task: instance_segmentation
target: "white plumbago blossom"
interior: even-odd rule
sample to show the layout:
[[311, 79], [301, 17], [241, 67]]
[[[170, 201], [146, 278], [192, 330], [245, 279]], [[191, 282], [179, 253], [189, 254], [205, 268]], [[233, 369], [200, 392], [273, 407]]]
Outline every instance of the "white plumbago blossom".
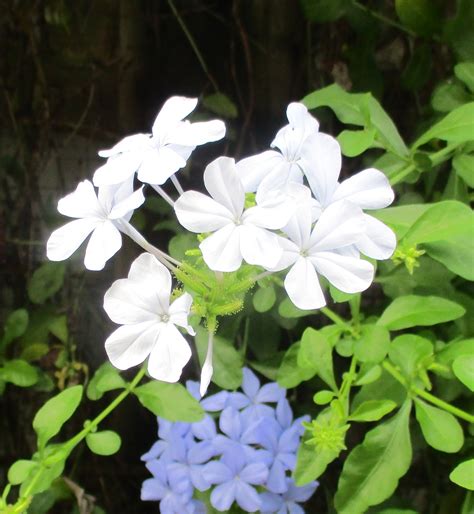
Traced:
[[219, 120], [192, 123], [188, 121], [183, 121], [196, 107], [198, 99], [175, 96], [167, 100], [158, 114], [152, 128], [152, 134], [137, 134], [126, 137], [110, 149], [100, 151], [99, 155], [108, 159], [107, 163], [95, 171], [94, 180], [94, 185], [114, 184], [122, 182], [132, 176], [138, 170], [138, 179], [142, 182], [151, 184], [160, 185], [186, 165], [186, 161], [196, 146], [222, 139], [225, 134], [225, 124]]
[[354, 204], [344, 200], [330, 205], [321, 215], [313, 228], [311, 220], [311, 206], [308, 202], [301, 205], [284, 229], [289, 239], [279, 238], [283, 251], [283, 256], [274, 271], [291, 267], [284, 281], [284, 286], [292, 302], [300, 309], [315, 309], [323, 307], [326, 303], [318, 278], [318, 274], [322, 275], [339, 290], [348, 293], [356, 293], [367, 289], [373, 280], [374, 268], [368, 261], [361, 260], [353, 246], [365, 232], [365, 224], [364, 215], [360, 208]]
[[204, 260], [213, 271], [231, 272], [240, 268], [243, 259], [250, 264], [271, 268], [277, 264], [282, 253], [277, 235], [266, 229], [279, 229], [285, 225], [292, 213], [287, 202], [276, 202], [269, 206], [255, 206], [245, 210], [245, 191], [236, 169], [234, 160], [227, 157], [220, 157], [208, 165], [204, 173], [205, 186], [211, 197], [196, 191], [187, 191], [177, 200], [174, 206], [178, 221], [187, 229], [196, 233], [214, 232], [200, 244]]
[[127, 278], [115, 281], [104, 296], [104, 308], [112, 321], [122, 325], [109, 336], [105, 343], [106, 352], [112, 364], [119, 369], [124, 370], [142, 363], [148, 357], [148, 372], [152, 377], [162, 381], [175, 382], [179, 380], [183, 368], [191, 357], [191, 350], [187, 341], [179, 331], [177, 326], [184, 328], [190, 335], [196, 335], [187, 320], [192, 302], [192, 297], [185, 292], [170, 304], [172, 281], [170, 273], [154, 256], [148, 253], [142, 253], [132, 264]]
[[[339, 183], [338, 181], [341, 168], [341, 151], [338, 142], [331, 136], [319, 133], [317, 137], [313, 136], [308, 137], [302, 151], [300, 165], [306, 176], [314, 196], [322, 210], [336, 202], [347, 200], [364, 209], [368, 210], [384, 208], [391, 204], [394, 198], [394, 193], [386, 176], [380, 171], [374, 168], [366, 169]], [[372, 216], [364, 214], [366, 230], [365, 234], [356, 244], [357, 249], [367, 256], [376, 259], [386, 259], [391, 256], [396, 246], [396, 237], [392, 230]]]
[[269, 191], [281, 189], [289, 182], [303, 183], [303, 175], [299, 164], [303, 145], [309, 136], [318, 134], [319, 124], [315, 118], [310, 115], [306, 107], [300, 103], [293, 102], [289, 104], [286, 112], [289, 124], [280, 129], [270, 146], [279, 150], [271, 150], [243, 159], [237, 163], [237, 168], [246, 192], [257, 192], [258, 203]]
[[106, 261], [110, 258], [121, 248], [122, 242], [120, 231], [125, 231], [134, 210], [144, 203], [144, 196], [141, 188], [134, 192], [132, 179], [117, 185], [100, 187], [97, 195], [91, 182], [86, 180], [80, 182], [75, 191], [58, 201], [58, 211], [65, 216], [77, 219], [66, 224], [53, 232], [47, 242], [47, 258], [53, 261], [61, 261], [69, 258], [91, 233], [91, 237], [87, 246], [84, 263], [88, 270], [103, 270]]

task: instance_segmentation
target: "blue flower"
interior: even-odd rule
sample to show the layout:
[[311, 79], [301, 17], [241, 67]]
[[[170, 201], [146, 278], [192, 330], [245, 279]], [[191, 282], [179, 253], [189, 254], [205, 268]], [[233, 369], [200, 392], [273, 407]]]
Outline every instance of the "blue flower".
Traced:
[[157, 419], [159, 427], [158, 434], [159, 438], [148, 452], [141, 456], [141, 460], [146, 462], [160, 457], [171, 461], [181, 458], [190, 442], [190, 436], [191, 424], [178, 422], [174, 423], [158, 417]]
[[267, 479], [268, 473], [267, 467], [261, 462], [256, 462], [248, 461], [238, 445], [229, 446], [219, 461], [213, 461], [207, 464], [203, 472], [206, 479], [212, 484], [217, 484], [211, 494], [210, 500], [213, 507], [220, 511], [225, 512], [229, 510], [234, 501], [246, 512], [255, 512], [261, 508], [261, 499], [253, 485], [263, 485]]
[[314, 493], [319, 484], [315, 481], [301, 487], [297, 487], [292, 479], [288, 477], [286, 480], [287, 482], [287, 491], [282, 495], [266, 492], [261, 493], [260, 496], [262, 504], [261, 513], [264, 514], [304, 514], [303, 508], [298, 504], [307, 501]]

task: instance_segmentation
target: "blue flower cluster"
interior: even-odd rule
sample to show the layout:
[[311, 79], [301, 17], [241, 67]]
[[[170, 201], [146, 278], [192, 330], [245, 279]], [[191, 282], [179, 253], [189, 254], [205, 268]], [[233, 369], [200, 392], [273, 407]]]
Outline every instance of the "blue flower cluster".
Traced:
[[[306, 416], [293, 421], [293, 414], [284, 390], [276, 383], [268, 383], [261, 387], [258, 379], [250, 369], [244, 367], [243, 374], [242, 392], [222, 391], [199, 401], [206, 412], [204, 419], [195, 423], [172, 422], [159, 418], [158, 440], [142, 458], [153, 477], [143, 482], [141, 500], [160, 501], [160, 513], [165, 514], [197, 514], [206, 513], [206, 505], [193, 497], [195, 490], [202, 492], [210, 490], [210, 502], [214, 509], [227, 513], [234, 502], [245, 512], [305, 514], [298, 502], [304, 502], [310, 498], [317, 487], [317, 481], [302, 487], [297, 487], [289, 476], [296, 464], [296, 453], [303, 432], [302, 421], [307, 421]], [[199, 400], [199, 383], [189, 381], [186, 387]], [[216, 422], [219, 411], [218, 428]], [[269, 403], [277, 404], [273, 408]]]

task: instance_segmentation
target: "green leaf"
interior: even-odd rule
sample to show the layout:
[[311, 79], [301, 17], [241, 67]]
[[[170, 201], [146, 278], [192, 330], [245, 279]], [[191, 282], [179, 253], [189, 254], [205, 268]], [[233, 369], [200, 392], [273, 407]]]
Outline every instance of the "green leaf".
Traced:
[[395, 6], [398, 17], [405, 26], [417, 34], [424, 36], [429, 36], [438, 30], [440, 27], [441, 14], [436, 4], [431, 0], [395, 0]]
[[411, 334], [405, 334], [393, 339], [389, 352], [389, 357], [392, 362], [399, 367], [406, 378], [410, 380], [416, 376], [420, 370], [426, 369], [432, 363], [433, 345], [429, 340], [419, 336]]
[[474, 61], [474, 35], [472, 28], [474, 21], [474, 5], [472, 0], [457, 0], [457, 11], [455, 17], [447, 21], [446, 24], [443, 39], [450, 43], [459, 61], [467, 60]]
[[318, 107], [325, 106], [330, 107], [342, 123], [361, 126], [368, 130], [375, 129], [377, 136], [377, 140], [393, 153], [402, 156], [408, 156], [408, 150], [399, 133], [395, 125], [376, 99], [369, 93], [349, 93], [336, 84], [329, 86], [309, 94], [301, 101], [310, 109], [314, 109]]
[[412, 245], [442, 241], [450, 241], [454, 238], [460, 235], [468, 236], [474, 225], [474, 214], [468, 206], [460, 202], [452, 200], [446, 200], [433, 205], [420, 216], [406, 233], [401, 244]]
[[389, 400], [370, 400], [362, 403], [352, 412], [348, 419], [352, 421], [367, 422], [377, 421], [397, 407], [397, 402]]
[[395, 232], [399, 240], [403, 238], [403, 237], [419, 217], [432, 206], [429, 204], [415, 204], [411, 205], [407, 205], [388, 208], [376, 211], [371, 211], [371, 215], [374, 215], [376, 218], [390, 226]]
[[[214, 369], [212, 378], [212, 382], [224, 389], [236, 389], [242, 383], [243, 375], [242, 373], [243, 359], [241, 355], [229, 341], [219, 336], [214, 336], [213, 357], [213, 365]], [[200, 364], [203, 365], [207, 351], [208, 339], [208, 331], [202, 327], [198, 327], [195, 340], [199, 358]]]
[[320, 23], [325, 23], [335, 21], [344, 15], [349, 4], [348, 0], [299, 0], [306, 19], [313, 22]]
[[61, 289], [64, 281], [65, 265], [63, 262], [46, 262], [37, 269], [34, 272], [28, 285], [28, 296], [33, 303], [40, 304], [44, 303], [49, 298]]
[[469, 234], [461, 234], [455, 237], [452, 237], [448, 240], [425, 244], [424, 248], [430, 257], [441, 263], [454, 273], [468, 280], [474, 281], [474, 267], [472, 263], [474, 260], [474, 238]]
[[290, 346], [286, 352], [277, 374], [277, 381], [280, 386], [287, 389], [295, 387], [304, 381], [312, 378], [317, 372], [312, 368], [298, 366], [298, 356], [302, 342], [297, 342]]
[[8, 345], [11, 341], [20, 337], [24, 334], [27, 328], [29, 320], [28, 312], [24, 309], [19, 309], [12, 312], [7, 318], [4, 327], [4, 335], [2, 341], [2, 345], [4, 346]]
[[472, 391], [474, 391], [474, 356], [471, 349], [471, 353], [466, 355], [462, 355], [458, 357], [453, 361], [452, 366], [453, 371], [457, 378], [467, 387]]
[[157, 381], [151, 381], [143, 385], [135, 388], [133, 392], [137, 397], [142, 405], [156, 415], [173, 422], [178, 421], [191, 423], [199, 421], [204, 417], [204, 411], [200, 404], [187, 390], [184, 386], [179, 383], [169, 383]]
[[254, 307], [256, 311], [261, 313], [266, 312], [272, 308], [276, 301], [276, 295], [274, 287], [269, 286], [259, 288], [253, 296], [252, 301]]
[[318, 392], [313, 396], [313, 400], [315, 404], [320, 405], [325, 405], [331, 402], [331, 401], [335, 396], [335, 392], [327, 390], [323, 390]]
[[293, 304], [289, 298], [285, 298], [279, 305], [278, 310], [279, 315], [285, 318], [298, 318], [308, 316], [318, 311], [302, 310], [298, 308]]
[[412, 454], [409, 426], [409, 419], [411, 408], [411, 401], [406, 401], [395, 416], [367, 433], [363, 442], [355, 448], [346, 459], [339, 481], [337, 492], [334, 499], [335, 506], [339, 514], [352, 514], [366, 512], [369, 507], [380, 503], [392, 495], [396, 488], [399, 480], [408, 470], [411, 464]]
[[361, 362], [370, 362], [377, 363], [382, 361], [387, 354], [390, 343], [390, 335], [388, 331], [385, 327], [377, 325], [363, 325], [361, 329], [361, 334], [360, 339], [356, 340], [354, 344], [354, 356]]
[[454, 68], [454, 72], [457, 78], [465, 84], [472, 93], [474, 93], [474, 62], [464, 62], [456, 64]]
[[426, 42], [426, 43], [415, 46], [408, 63], [401, 75], [401, 83], [402, 87], [411, 91], [416, 91], [422, 88], [430, 79], [433, 66], [433, 61], [431, 57], [432, 53], [431, 43]]
[[25, 481], [31, 473], [35, 471], [39, 467], [39, 463], [29, 460], [18, 460], [12, 464], [8, 471], [8, 481], [13, 485], [18, 485]]
[[56, 337], [61, 341], [66, 344], [68, 340], [68, 332], [67, 319], [66, 315], [62, 315], [54, 318], [49, 325], [49, 331]]
[[338, 389], [335, 381], [333, 368], [332, 353], [333, 348], [326, 337], [320, 332], [310, 327], [308, 327], [304, 332], [301, 340], [301, 344], [297, 359], [298, 366], [305, 368], [309, 368], [315, 371], [318, 376], [330, 387], [334, 390]]
[[354, 384], [360, 386], [370, 384], [378, 380], [382, 373], [382, 367], [377, 364], [376, 365], [372, 365], [368, 368], [361, 367], [361, 369], [358, 374], [358, 378]]
[[454, 168], [456, 172], [466, 183], [469, 187], [474, 188], [474, 154], [457, 154], [453, 159], [452, 163]]
[[115, 368], [108, 362], [104, 362], [96, 371], [89, 383], [86, 391], [87, 397], [91, 400], [98, 400], [102, 397], [104, 393], [112, 390], [124, 388], [126, 387], [126, 383]]
[[298, 448], [297, 457], [297, 461], [295, 469], [293, 473], [293, 477], [297, 486], [303, 486], [316, 479], [323, 474], [329, 464], [337, 458], [340, 452], [341, 451], [322, 450], [316, 447], [308, 445], [302, 442]]
[[462, 427], [454, 416], [450, 413], [430, 405], [417, 398], [415, 399], [416, 417], [420, 425], [424, 438], [429, 445], [438, 450], [448, 453], [455, 453], [459, 451], [463, 445], [464, 441], [464, 437]]
[[192, 248], [196, 248], [198, 246], [198, 242], [195, 234], [187, 232], [178, 234], [172, 237], [169, 243], [168, 248], [169, 254], [174, 258], [179, 260], [183, 260], [186, 255], [186, 251]]
[[466, 90], [460, 82], [450, 79], [449, 80], [437, 86], [434, 91], [431, 100], [431, 104], [434, 110], [441, 112], [449, 112], [469, 102], [473, 98]]
[[[389, 399], [400, 405], [404, 402], [407, 396], [407, 392], [404, 386], [403, 386], [386, 371], [382, 369], [378, 379], [363, 386], [355, 395], [352, 404], [352, 408], [354, 409], [365, 401], [378, 400], [384, 400]], [[375, 368], [381, 368], [378, 364]]]
[[413, 148], [415, 149], [433, 139], [441, 139], [450, 143], [462, 143], [472, 140], [474, 129], [474, 102], [469, 102], [459, 107], [447, 114], [444, 118], [429, 129], [413, 144]]
[[341, 147], [342, 154], [348, 157], [354, 157], [363, 153], [373, 145], [376, 133], [375, 129], [365, 129], [361, 130], [345, 130], [338, 135], [337, 139]]
[[222, 93], [218, 92], [219, 93], [214, 93], [207, 96], [203, 97], [202, 102], [203, 106], [207, 109], [216, 114], [225, 118], [232, 119], [237, 118], [238, 114], [238, 109], [234, 102], [226, 95]]
[[37, 369], [25, 361], [18, 359], [6, 361], [2, 367], [0, 367], [0, 379], [6, 382], [9, 382], [19, 387], [28, 387], [34, 385], [38, 380], [38, 374]]
[[451, 481], [464, 488], [469, 490], [474, 491], [474, 459], [470, 459], [465, 461], [461, 463], [450, 473], [449, 477]]
[[83, 385], [77, 385], [64, 390], [50, 399], [39, 409], [34, 418], [33, 423], [33, 427], [37, 434], [38, 438], [38, 448], [44, 448], [47, 441], [57, 434], [61, 429], [63, 425], [74, 413], [78, 407], [82, 399]]
[[389, 330], [399, 330], [416, 326], [429, 326], [453, 320], [462, 317], [465, 313], [465, 309], [458, 304], [440, 297], [432, 296], [427, 296], [407, 295], [395, 299], [385, 310], [377, 322], [377, 325], [385, 326]]
[[29, 362], [36, 361], [40, 359], [49, 352], [50, 348], [48, 344], [42, 343], [32, 343], [25, 347], [21, 353], [20, 357], [24, 360]]
[[118, 452], [121, 446], [121, 440], [120, 436], [116, 432], [109, 430], [105, 430], [100, 432], [90, 433], [86, 437], [86, 441], [87, 445], [91, 451], [97, 455], [108, 456], [112, 455]]

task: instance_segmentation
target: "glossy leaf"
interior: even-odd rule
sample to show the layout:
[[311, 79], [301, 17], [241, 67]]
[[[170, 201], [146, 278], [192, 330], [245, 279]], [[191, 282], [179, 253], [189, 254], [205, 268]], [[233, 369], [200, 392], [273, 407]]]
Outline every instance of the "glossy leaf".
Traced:
[[407, 295], [395, 299], [385, 310], [377, 322], [377, 325], [383, 326], [390, 330], [399, 330], [416, 326], [429, 326], [454, 320], [462, 317], [465, 313], [465, 308], [454, 302], [440, 297], [432, 296], [427, 296]]
[[48, 440], [57, 434], [61, 429], [63, 425], [74, 413], [78, 407], [82, 399], [83, 385], [77, 385], [66, 389], [47, 401], [38, 411], [35, 416], [33, 422], [33, 427], [38, 437], [38, 447], [43, 448]]
[[338, 514], [352, 514], [366, 512], [369, 507], [380, 503], [392, 495], [396, 488], [399, 480], [408, 470], [411, 464], [412, 454], [409, 426], [409, 419], [411, 408], [411, 401], [406, 401], [396, 415], [367, 433], [363, 443], [354, 448], [346, 460], [339, 480], [338, 489], [334, 501]]
[[297, 486], [302, 486], [316, 479], [322, 475], [329, 464], [337, 458], [340, 452], [339, 451], [321, 450], [315, 447], [302, 442], [298, 448], [297, 457], [297, 461], [295, 469], [293, 473], [293, 477]]
[[135, 388], [133, 392], [135, 394], [142, 405], [156, 415], [171, 421], [179, 421], [192, 423], [201, 420], [204, 415], [204, 411], [199, 403], [187, 390], [184, 386], [179, 383], [169, 383], [157, 381], [151, 381], [143, 385]]
[[455, 453], [459, 451], [463, 445], [464, 441], [464, 436], [462, 428], [460, 424], [452, 414], [436, 407], [430, 405], [417, 398], [415, 401], [416, 417], [420, 425], [424, 438], [428, 444], [437, 450], [449, 453]]
[[338, 135], [337, 139], [341, 147], [342, 154], [348, 157], [354, 157], [360, 155], [372, 146], [375, 138], [376, 133], [374, 129], [364, 129], [362, 130], [345, 130]]
[[474, 459], [470, 459], [465, 461], [461, 463], [450, 473], [449, 477], [451, 481], [462, 487], [471, 491], [474, 491]]
[[387, 414], [394, 410], [398, 404], [390, 400], [370, 400], [360, 404], [349, 416], [349, 421], [368, 422], [377, 421]]
[[39, 466], [40, 463], [29, 460], [18, 460], [12, 464], [8, 471], [8, 480], [12, 485], [16, 485], [20, 484], [26, 480], [30, 474], [36, 470]]
[[462, 178], [466, 183], [469, 187], [474, 188], [474, 154], [457, 154], [453, 159], [453, 166], [458, 176]]
[[126, 383], [122, 378], [116, 368], [115, 368], [108, 362], [104, 362], [96, 371], [89, 383], [86, 391], [87, 397], [91, 400], [99, 400], [105, 392], [112, 390], [124, 388], [126, 387]]
[[456, 377], [467, 387], [472, 391], [474, 391], [474, 349], [472, 348], [469, 354], [459, 356], [453, 361], [452, 366], [453, 371]]
[[86, 441], [87, 445], [91, 451], [97, 455], [108, 456], [112, 455], [118, 452], [121, 446], [121, 440], [120, 436], [116, 432], [109, 430], [105, 430], [100, 432], [90, 433], [86, 437]]

